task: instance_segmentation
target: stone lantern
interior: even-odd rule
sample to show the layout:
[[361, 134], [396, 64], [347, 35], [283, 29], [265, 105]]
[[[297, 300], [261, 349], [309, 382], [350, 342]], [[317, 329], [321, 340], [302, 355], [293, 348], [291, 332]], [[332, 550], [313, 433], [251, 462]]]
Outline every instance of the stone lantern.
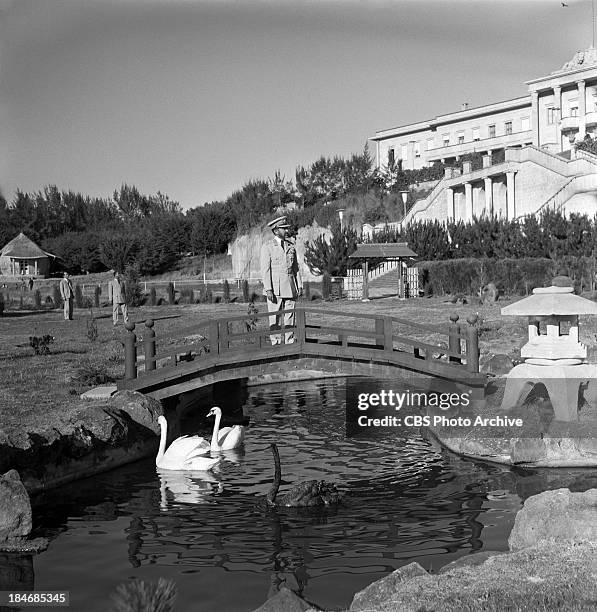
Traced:
[[[541, 383], [545, 385], [557, 420], [566, 421], [578, 420], [578, 399], [581, 386], [594, 396], [597, 392], [597, 365], [586, 364], [587, 347], [579, 341], [579, 315], [597, 315], [597, 303], [573, 294], [572, 280], [564, 276], [555, 277], [550, 287], [533, 289], [533, 295], [501, 309], [502, 315], [528, 317], [528, 342], [520, 349], [524, 363], [514, 367], [507, 376], [502, 408], [511, 409], [524, 399], [535, 385]], [[542, 322], [545, 326], [545, 333], [542, 333]]]

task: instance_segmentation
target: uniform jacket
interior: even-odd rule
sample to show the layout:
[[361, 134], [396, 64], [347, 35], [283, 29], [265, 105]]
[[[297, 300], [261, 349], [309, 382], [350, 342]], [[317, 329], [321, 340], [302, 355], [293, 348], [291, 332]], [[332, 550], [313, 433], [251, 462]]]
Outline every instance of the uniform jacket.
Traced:
[[108, 283], [108, 297], [112, 304], [124, 304], [126, 300], [125, 299], [125, 283], [115, 278]]
[[296, 299], [299, 289], [302, 289], [302, 280], [295, 248], [292, 243], [285, 241], [283, 247], [273, 238], [262, 244], [260, 261], [261, 275], [265, 293], [271, 289], [277, 297], [289, 299]]
[[71, 280], [64, 278], [59, 281], [60, 282], [59, 286], [62, 299], [65, 300], [72, 298], [74, 296], [74, 292]]

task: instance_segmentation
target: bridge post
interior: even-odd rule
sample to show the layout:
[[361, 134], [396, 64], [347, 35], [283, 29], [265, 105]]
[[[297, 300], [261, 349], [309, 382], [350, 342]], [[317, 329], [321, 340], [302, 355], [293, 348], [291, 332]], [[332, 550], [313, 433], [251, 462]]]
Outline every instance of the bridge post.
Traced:
[[375, 318], [375, 328], [376, 338], [375, 336], [376, 347], [383, 348], [384, 344], [384, 322], [382, 318]]
[[478, 330], [475, 324], [476, 324], [478, 319], [477, 315], [470, 315], [467, 319], [468, 326], [467, 331], [466, 351], [467, 369], [470, 372], [475, 373], [479, 373], [479, 357], [478, 334]]
[[125, 380], [137, 379], [137, 351], [136, 344], [137, 338], [134, 332], [135, 327], [135, 323], [129, 321], [125, 325], [126, 332], [124, 344], [125, 352]]
[[219, 324], [217, 320], [215, 320], [210, 322], [209, 333], [209, 344], [210, 354], [215, 355], [220, 354], [219, 333]]
[[299, 344], [304, 344], [306, 340], [306, 321], [305, 310], [300, 307], [295, 310], [296, 340]]
[[393, 352], [393, 333], [392, 322], [391, 318], [386, 316], [387, 317], [383, 317], [383, 330], [384, 334], [383, 338], [384, 350], [387, 352]]
[[155, 358], [156, 350], [155, 331], [153, 330], [154, 324], [154, 320], [148, 319], [145, 323], [147, 330], [145, 331], [143, 339], [144, 343], [145, 369], [147, 371], [151, 371], [156, 369], [156, 363]]
[[[458, 324], [459, 316], [453, 313], [450, 317], [451, 322], [449, 326], [448, 349], [450, 353], [461, 353], [460, 330], [460, 325]], [[449, 358], [449, 362], [454, 363], [461, 363], [461, 358], [450, 355]]]

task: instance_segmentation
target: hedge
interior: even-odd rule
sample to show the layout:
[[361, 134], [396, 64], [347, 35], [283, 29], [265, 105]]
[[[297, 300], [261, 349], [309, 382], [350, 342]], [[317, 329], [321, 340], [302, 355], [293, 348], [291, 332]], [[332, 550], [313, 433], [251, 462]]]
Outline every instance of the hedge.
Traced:
[[478, 258], [452, 259], [441, 261], [425, 261], [415, 264], [419, 269], [421, 283], [426, 295], [437, 295], [454, 294], [477, 295], [487, 283], [494, 283], [503, 295], [529, 295], [535, 287], [550, 286], [552, 277], [563, 272], [572, 278], [578, 292], [588, 289], [594, 272], [595, 261], [589, 257], [569, 257], [561, 257], [558, 261], [546, 258], [506, 258], [500, 259]]

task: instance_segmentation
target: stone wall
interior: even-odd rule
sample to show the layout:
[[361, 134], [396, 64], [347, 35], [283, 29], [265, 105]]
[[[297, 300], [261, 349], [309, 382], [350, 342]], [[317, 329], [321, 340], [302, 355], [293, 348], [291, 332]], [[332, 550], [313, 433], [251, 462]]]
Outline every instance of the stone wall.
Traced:
[[[271, 238], [272, 234], [270, 228], [253, 228], [249, 233], [238, 237], [230, 244], [228, 250], [232, 260], [233, 274], [235, 278], [261, 279], [260, 264], [260, 252], [263, 242]], [[305, 244], [314, 240], [323, 234], [329, 242], [332, 234], [331, 230], [315, 223], [311, 226], [300, 228], [296, 240], [296, 248], [303, 279], [308, 281], [319, 280], [319, 276], [313, 274], [304, 263]]]

